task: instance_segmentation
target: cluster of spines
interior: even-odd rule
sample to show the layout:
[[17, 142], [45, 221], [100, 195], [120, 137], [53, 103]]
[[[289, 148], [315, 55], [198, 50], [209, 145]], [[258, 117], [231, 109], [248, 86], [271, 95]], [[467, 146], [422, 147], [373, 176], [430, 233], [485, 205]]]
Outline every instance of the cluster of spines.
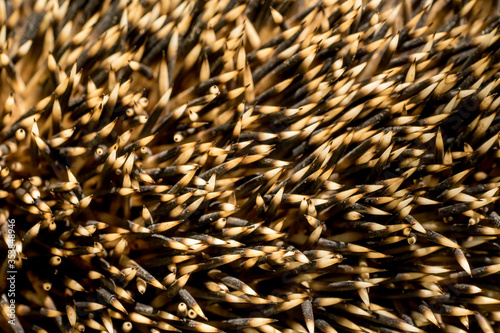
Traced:
[[[498, 156], [498, 43], [498, 16], [491, 15], [492, 5], [474, 0], [460, 6], [457, 1], [321, 1], [317, 2], [261, 1], [143, 1], [37, 1], [27, 4], [17, 1], [0, 3], [0, 38], [1, 162], [2, 231], [10, 214], [17, 222], [18, 269], [30, 282], [19, 286], [17, 330], [46, 331], [80, 331], [86, 328], [101, 331], [239, 331], [250, 332], [420, 331], [437, 330], [456, 332], [478, 329], [491, 333], [498, 329], [500, 299], [494, 277], [500, 270], [496, 244], [500, 230], [500, 218], [494, 209], [500, 177], [495, 167]], [[8, 269], [3, 262], [2, 278]]]

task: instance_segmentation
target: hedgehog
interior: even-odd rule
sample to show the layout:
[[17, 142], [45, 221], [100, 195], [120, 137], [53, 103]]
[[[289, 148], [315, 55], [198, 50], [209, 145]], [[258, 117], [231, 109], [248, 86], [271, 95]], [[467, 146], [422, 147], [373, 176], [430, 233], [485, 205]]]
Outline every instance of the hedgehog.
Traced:
[[500, 6], [497, 1], [470, 0], [246, 0], [143, 0], [32, 0], [0, 2], [0, 258], [0, 327], [3, 332], [274, 332], [278, 333], [351, 332], [500, 332], [500, 256], [499, 169], [500, 97]]

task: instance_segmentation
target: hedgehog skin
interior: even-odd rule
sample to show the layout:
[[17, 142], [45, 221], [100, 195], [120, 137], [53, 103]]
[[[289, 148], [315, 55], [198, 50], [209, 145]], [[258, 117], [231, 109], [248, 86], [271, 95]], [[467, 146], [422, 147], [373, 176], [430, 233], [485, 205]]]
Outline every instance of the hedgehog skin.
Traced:
[[[500, 218], [496, 211], [500, 180], [498, 135], [500, 20], [495, 2], [443, 0], [262, 1], [83, 1], [0, 1], [0, 174], [1, 274], [1, 329], [6, 332], [160, 332], [167, 331], [232, 332], [500, 332], [499, 248]], [[8, 324], [8, 253], [16, 253], [16, 325]], [[9, 244], [8, 228], [13, 219], [16, 238]]]

